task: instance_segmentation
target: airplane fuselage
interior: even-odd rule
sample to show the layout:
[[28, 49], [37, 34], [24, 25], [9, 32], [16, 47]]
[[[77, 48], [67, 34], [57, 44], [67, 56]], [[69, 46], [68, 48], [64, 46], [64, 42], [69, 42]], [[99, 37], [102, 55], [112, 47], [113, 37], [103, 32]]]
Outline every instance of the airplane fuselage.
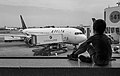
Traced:
[[30, 29], [25, 29], [24, 28], [23, 33], [29, 34], [27, 35], [32, 35], [37, 34], [41, 35], [54, 34], [62, 34], [63, 36], [63, 41], [68, 43], [77, 44], [78, 44], [86, 40], [87, 39], [86, 36], [82, 33], [83, 32], [78, 29], [74, 28], [32, 28]]
[[33, 28], [29, 29], [31, 28], [27, 29], [27, 28], [24, 21], [22, 17], [22, 15], [20, 15], [22, 26], [23, 29], [22, 32], [27, 35], [26, 41], [29, 43], [30, 42], [30, 38], [28, 38], [32, 36], [30, 35], [36, 35], [34, 34], [42, 35], [57, 34], [62, 34], [63, 36], [63, 41], [67, 43], [76, 44], [78, 44], [86, 40], [87, 39], [86, 36], [82, 33], [83, 32], [78, 29], [74, 28]]

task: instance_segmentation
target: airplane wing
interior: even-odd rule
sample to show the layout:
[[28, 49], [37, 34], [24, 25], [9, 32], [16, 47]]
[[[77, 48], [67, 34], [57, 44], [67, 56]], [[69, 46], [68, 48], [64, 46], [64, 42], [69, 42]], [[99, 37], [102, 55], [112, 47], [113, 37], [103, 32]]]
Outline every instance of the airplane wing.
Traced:
[[0, 34], [0, 36], [8, 36], [15, 37], [19, 37], [24, 38], [29, 36], [22, 34]]

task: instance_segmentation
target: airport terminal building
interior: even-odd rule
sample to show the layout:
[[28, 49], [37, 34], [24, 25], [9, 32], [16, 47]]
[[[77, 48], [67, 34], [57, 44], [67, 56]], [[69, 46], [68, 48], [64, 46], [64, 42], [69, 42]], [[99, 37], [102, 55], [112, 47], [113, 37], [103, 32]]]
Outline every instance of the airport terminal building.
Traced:
[[109, 35], [110, 35], [116, 40], [120, 42], [120, 2], [116, 4], [118, 4], [118, 6], [105, 8], [104, 11], [104, 20], [106, 21], [107, 27], [106, 31], [104, 32]]

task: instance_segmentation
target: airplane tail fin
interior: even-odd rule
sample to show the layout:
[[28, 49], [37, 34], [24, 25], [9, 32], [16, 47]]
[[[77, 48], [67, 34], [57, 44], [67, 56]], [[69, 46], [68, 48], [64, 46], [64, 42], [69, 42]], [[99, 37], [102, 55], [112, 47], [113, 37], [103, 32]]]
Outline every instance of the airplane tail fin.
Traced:
[[22, 25], [22, 29], [27, 29], [26, 25], [22, 17], [22, 15], [20, 15], [20, 17]]

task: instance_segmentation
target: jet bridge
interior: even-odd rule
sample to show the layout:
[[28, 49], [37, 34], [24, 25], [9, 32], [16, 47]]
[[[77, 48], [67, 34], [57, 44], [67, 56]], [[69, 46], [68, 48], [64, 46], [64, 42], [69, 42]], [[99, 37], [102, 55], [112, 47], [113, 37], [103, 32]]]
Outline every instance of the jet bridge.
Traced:
[[33, 35], [32, 36], [32, 41], [33, 45], [41, 45], [50, 44], [63, 42], [63, 35], [61, 34], [51, 34], [43, 35], [35, 34]]
[[40, 48], [32, 50], [33, 53], [34, 51], [34, 54], [32, 55], [37, 56], [37, 55], [46, 56], [57, 55], [58, 54], [67, 52], [67, 48], [63, 45], [63, 35], [61, 34], [54, 34], [44, 35], [34, 34], [33, 36], [32, 34], [31, 40], [33, 45], [36, 46], [41, 45], [44, 47], [42, 49]]

